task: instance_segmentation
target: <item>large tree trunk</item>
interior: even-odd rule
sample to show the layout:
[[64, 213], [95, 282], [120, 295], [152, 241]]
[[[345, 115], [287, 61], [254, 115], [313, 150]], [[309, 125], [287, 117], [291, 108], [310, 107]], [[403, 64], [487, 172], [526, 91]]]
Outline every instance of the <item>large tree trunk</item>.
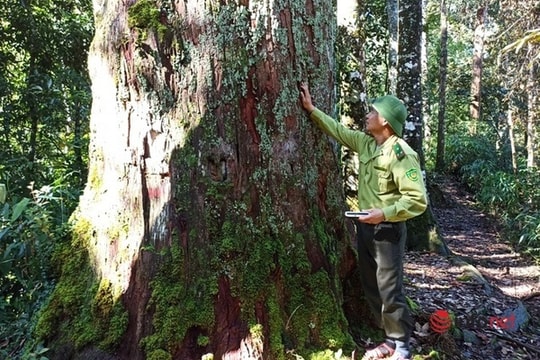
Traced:
[[[422, 13], [422, 0], [401, 0], [400, 7], [399, 46], [398, 69], [397, 96], [404, 101], [409, 113], [405, 123], [404, 138], [419, 155], [422, 168], [426, 168], [423, 151], [423, 129], [421, 66], [421, 42], [423, 18]], [[408, 248], [413, 249], [427, 249], [444, 254], [448, 253], [447, 247], [438, 232], [435, 220], [430, 205], [427, 210], [420, 216], [408, 221]]]
[[329, 113], [335, 104], [333, 45], [336, 30], [331, 0], [314, 7], [310, 1], [258, 2], [184, 1], [156, 3], [152, 0], [95, 2], [95, 4], [96, 31], [89, 60], [94, 96], [91, 124], [90, 166], [87, 187], [75, 214], [73, 247], [63, 251], [63, 274], [38, 325], [38, 333], [50, 340], [56, 358], [98, 347], [123, 359], [200, 359], [210, 353], [216, 359], [284, 359], [287, 351], [305, 356], [323, 349], [353, 348], [343, 307], [358, 309], [358, 297], [344, 305], [343, 282], [349, 290], [359, 288], [354, 283], [355, 260], [349, 228], [343, 219], [344, 199], [338, 161], [333, 144], [314, 127], [299, 107], [297, 82], [309, 79], [318, 105]]

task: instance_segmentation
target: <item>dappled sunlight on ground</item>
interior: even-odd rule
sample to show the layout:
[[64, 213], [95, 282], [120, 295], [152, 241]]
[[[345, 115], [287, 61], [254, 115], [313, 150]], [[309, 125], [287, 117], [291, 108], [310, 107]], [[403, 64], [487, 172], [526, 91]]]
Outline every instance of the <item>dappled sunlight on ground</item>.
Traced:
[[[540, 359], [540, 269], [533, 261], [518, 253], [499, 236], [496, 220], [476, 210], [471, 196], [455, 183], [447, 180], [439, 185], [444, 196], [443, 204], [434, 204], [433, 210], [443, 236], [453, 254], [450, 258], [430, 253], [408, 252], [405, 261], [405, 280], [406, 294], [411, 300], [415, 312], [416, 330], [414, 334], [414, 342], [417, 354], [427, 354], [433, 348], [445, 354], [445, 359], [480, 359], [485, 360]], [[459, 336], [434, 334], [427, 325], [431, 314], [439, 309], [446, 310], [454, 316], [454, 324], [460, 331]], [[520, 314], [517, 309], [526, 309], [530, 320], [521, 328], [509, 330], [506, 325], [514, 322], [514, 314]]]

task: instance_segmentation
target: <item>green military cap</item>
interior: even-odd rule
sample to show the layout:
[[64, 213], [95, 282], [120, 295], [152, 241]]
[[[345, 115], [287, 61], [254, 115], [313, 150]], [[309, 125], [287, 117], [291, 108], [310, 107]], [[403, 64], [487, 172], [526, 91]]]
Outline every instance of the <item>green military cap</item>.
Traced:
[[396, 97], [392, 95], [386, 95], [381, 97], [377, 98], [372, 101], [372, 107], [388, 122], [390, 126], [399, 137], [402, 137], [403, 132], [403, 128], [407, 115], [407, 111], [403, 103]]

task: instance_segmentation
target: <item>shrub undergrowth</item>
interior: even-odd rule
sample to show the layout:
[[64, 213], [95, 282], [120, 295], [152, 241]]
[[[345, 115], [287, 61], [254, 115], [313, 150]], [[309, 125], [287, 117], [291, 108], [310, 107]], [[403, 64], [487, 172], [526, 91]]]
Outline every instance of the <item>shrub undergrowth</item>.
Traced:
[[540, 180], [538, 168], [521, 166], [514, 170], [510, 165], [509, 156], [503, 150], [496, 148], [494, 140], [484, 136], [459, 136], [455, 135], [450, 137], [448, 144], [449, 171], [460, 176], [462, 182], [473, 192], [480, 207], [485, 211], [496, 216], [501, 222], [504, 237], [516, 246], [519, 250], [532, 255], [540, 262]]
[[9, 195], [0, 205], [0, 355], [1, 359], [46, 359], [47, 348], [35, 341], [32, 333], [38, 313], [54, 287], [55, 270], [51, 262], [51, 257], [55, 249], [67, 236], [67, 219], [74, 197], [64, 193], [60, 186], [46, 186], [39, 189], [30, 188], [31, 198], [11, 199]]

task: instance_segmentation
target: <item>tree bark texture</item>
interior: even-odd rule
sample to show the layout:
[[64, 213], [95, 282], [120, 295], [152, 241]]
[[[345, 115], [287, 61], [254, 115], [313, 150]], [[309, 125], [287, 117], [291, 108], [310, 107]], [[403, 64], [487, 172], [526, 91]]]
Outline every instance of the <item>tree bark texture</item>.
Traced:
[[528, 109], [527, 114], [526, 146], [527, 152], [527, 167], [531, 169], [536, 167], [535, 149], [537, 148], [536, 139], [536, 126], [538, 117], [538, 80], [539, 70], [538, 59], [534, 59], [533, 55], [538, 53], [538, 45], [528, 44], [528, 57], [533, 59], [530, 62], [528, 68], [529, 68], [527, 80], [527, 105]]
[[[422, 27], [423, 20], [422, 11], [422, 0], [400, 0], [400, 7], [399, 45], [398, 68], [397, 96], [403, 100], [408, 110], [408, 114], [405, 124], [403, 136], [408, 143], [419, 155], [421, 167], [425, 169], [425, 162], [423, 150], [423, 134], [421, 61]], [[448, 249], [438, 231], [431, 208], [429, 205], [427, 210], [420, 216], [408, 221], [408, 231], [407, 244], [410, 249], [424, 250], [428, 249], [443, 254], [448, 254]]]
[[435, 167], [437, 171], [442, 172], [445, 166], [445, 134], [446, 124], [445, 120], [446, 116], [446, 97], [447, 75], [448, 70], [447, 65], [448, 61], [448, 51], [447, 46], [448, 40], [447, 17], [447, 11], [446, 0], [441, 0], [440, 4], [441, 8], [440, 13], [440, 48], [439, 75], [439, 106], [438, 115], [437, 136], [436, 159]]
[[422, 4], [421, 0], [405, 0], [400, 2], [399, 50], [398, 67], [397, 96], [403, 100], [408, 110], [408, 116], [406, 120], [403, 136], [411, 146], [419, 155], [422, 167], [424, 167], [424, 159], [422, 147], [422, 139], [423, 131], [421, 71], [421, 59], [422, 15]]
[[[119, 0], [102, 2], [94, 1], [96, 31], [89, 58], [93, 97], [88, 185], [74, 218], [73, 262], [65, 260], [62, 277], [39, 324], [48, 339], [76, 351], [97, 346], [122, 359], [283, 359], [287, 351], [304, 355], [320, 350], [352, 347], [346, 311], [361, 313], [359, 298], [345, 302], [356, 291], [351, 229], [343, 218], [344, 198], [336, 148], [309, 120], [298, 103], [298, 81], [309, 81], [316, 104], [331, 114], [335, 101], [334, 57], [335, 23], [332, 1], [260, 1], [256, 2]], [[70, 284], [77, 284], [82, 291], [67, 299]], [[53, 330], [49, 322], [67, 324]]]
[[482, 97], [482, 83], [483, 61], [485, 30], [485, 24], [487, 13], [487, 7], [482, 7], [477, 10], [477, 25], [474, 32], [474, 45], [472, 65], [471, 101], [470, 108], [471, 123], [470, 130], [471, 134], [476, 134], [476, 122], [481, 119], [482, 113], [481, 109]]
[[388, 61], [388, 68], [389, 70], [387, 88], [387, 92], [393, 94], [397, 92], [398, 68], [399, 38], [399, 24], [400, 20], [399, 12], [400, 4], [399, 0], [386, 0], [386, 5], [388, 21], [389, 38]]

